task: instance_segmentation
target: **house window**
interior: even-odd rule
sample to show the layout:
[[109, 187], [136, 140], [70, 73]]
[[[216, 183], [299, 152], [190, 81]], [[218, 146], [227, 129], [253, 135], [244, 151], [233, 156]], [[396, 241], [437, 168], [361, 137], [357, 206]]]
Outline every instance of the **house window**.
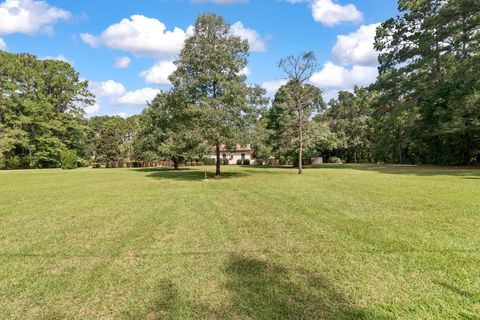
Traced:
[[225, 154], [222, 154], [223, 159], [226, 159], [227, 157], [228, 156], [224, 153]]
[[243, 152], [241, 155], [241, 159], [244, 160], [245, 160], [245, 155]]

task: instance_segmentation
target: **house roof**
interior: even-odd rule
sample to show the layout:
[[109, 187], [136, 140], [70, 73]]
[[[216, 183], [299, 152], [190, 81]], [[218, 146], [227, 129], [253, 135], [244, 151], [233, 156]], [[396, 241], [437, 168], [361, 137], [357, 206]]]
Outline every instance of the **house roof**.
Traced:
[[[235, 148], [235, 152], [252, 152], [252, 150], [250, 144], [244, 145], [246, 146], [242, 146], [238, 144], [237, 144]], [[232, 152], [228, 150], [227, 150], [224, 145], [221, 145], [220, 148], [220, 152]]]

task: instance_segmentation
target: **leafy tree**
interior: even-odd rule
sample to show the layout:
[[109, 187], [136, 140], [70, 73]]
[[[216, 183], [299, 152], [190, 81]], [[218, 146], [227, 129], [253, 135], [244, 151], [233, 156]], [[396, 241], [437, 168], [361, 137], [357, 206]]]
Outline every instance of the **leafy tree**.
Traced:
[[230, 34], [230, 27], [221, 17], [214, 14], [202, 14], [196, 21], [193, 34], [186, 39], [185, 44], [176, 62], [177, 70], [169, 77], [175, 89], [183, 92], [194, 109], [198, 125], [203, 131], [202, 138], [216, 149], [216, 175], [220, 176], [220, 149], [222, 145], [232, 148], [238, 143], [240, 134], [248, 125], [250, 106], [247, 102], [248, 91], [245, 82], [245, 76], [241, 75], [241, 70], [246, 67], [249, 47], [247, 41]]
[[371, 161], [372, 157], [374, 128], [372, 118], [373, 108], [377, 95], [374, 91], [363, 88], [355, 87], [354, 93], [343, 91], [339, 92], [338, 99], [329, 101], [329, 107], [323, 116], [330, 128], [336, 134], [337, 140], [336, 155], [348, 161], [357, 162]]
[[[266, 115], [266, 129], [268, 133], [267, 144], [271, 149], [274, 156], [282, 163], [292, 163], [297, 166], [299, 161], [298, 136], [298, 118], [294, 111], [287, 105], [290, 100], [288, 84], [279, 88], [275, 96], [272, 106], [268, 111]], [[303, 138], [301, 159], [302, 157], [302, 163], [308, 162], [310, 158], [323, 154], [337, 146], [336, 137], [330, 130], [327, 124], [319, 120], [319, 115], [316, 116], [307, 118], [303, 125]], [[310, 85], [306, 85], [314, 91], [319, 90]]]
[[95, 116], [90, 119], [89, 123], [91, 130], [90, 134], [91, 146], [91, 157], [94, 162], [108, 164], [118, 162], [122, 160], [122, 152], [121, 147], [124, 142], [125, 137], [124, 128], [125, 119], [118, 116]]
[[[305, 140], [305, 132], [310, 124], [313, 113], [321, 111], [324, 107], [322, 93], [320, 89], [307, 83], [317, 67], [316, 58], [312, 52], [308, 52], [297, 56], [290, 56], [280, 61], [279, 65], [288, 76], [290, 80], [281, 90], [279, 97], [275, 99], [276, 106], [275, 107], [276, 116], [279, 116], [278, 128], [281, 132], [281, 136], [297, 146], [296, 148], [298, 167], [298, 173], [302, 174], [303, 168], [302, 164], [303, 160], [303, 151]], [[290, 145], [282, 144], [290, 150]]]
[[394, 154], [401, 163], [405, 160], [424, 163], [445, 164], [466, 164], [480, 154], [480, 137], [478, 92], [480, 87], [480, 34], [480, 2], [476, 0], [441, 0], [421, 1], [399, 0], [399, 9], [400, 15], [384, 22], [377, 31], [375, 47], [380, 51], [380, 75], [376, 87], [383, 93], [376, 114], [379, 120], [385, 124], [379, 132], [386, 147], [385, 153]]
[[78, 157], [77, 153], [73, 150], [66, 150], [61, 153], [61, 168], [64, 169], [74, 169], [78, 167]]
[[88, 82], [80, 80], [78, 73], [67, 63], [61, 61], [45, 60], [38, 60], [35, 56], [27, 54], [13, 54], [0, 51], [0, 162], [9, 167], [47, 167], [58, 166], [60, 161], [60, 153], [64, 150], [74, 150], [81, 156], [85, 155], [86, 140], [85, 131], [86, 126], [83, 115], [83, 107], [93, 103], [93, 96], [88, 90]]
[[204, 143], [200, 129], [196, 126], [191, 113], [192, 109], [188, 102], [182, 94], [176, 91], [159, 93], [145, 110], [141, 114], [139, 120], [139, 132], [135, 143], [137, 152], [140, 156], [145, 158], [154, 157], [164, 157], [169, 159], [173, 162], [175, 169], [178, 169], [179, 164], [186, 159], [199, 158], [207, 153], [208, 147]]

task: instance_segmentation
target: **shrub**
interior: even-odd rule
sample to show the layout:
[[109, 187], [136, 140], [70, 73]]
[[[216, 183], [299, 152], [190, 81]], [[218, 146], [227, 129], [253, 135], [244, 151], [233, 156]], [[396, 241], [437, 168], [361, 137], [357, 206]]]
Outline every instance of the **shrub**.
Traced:
[[90, 163], [90, 161], [82, 158], [81, 158], [77, 160], [78, 167], [89, 167]]
[[243, 163], [242, 159], [238, 159], [236, 163], [238, 165], [242, 165], [242, 161]]
[[207, 158], [205, 159], [204, 160], [204, 164], [207, 165], [215, 165], [216, 162], [214, 158]]
[[222, 164], [225, 165], [229, 165], [229, 159], [224, 158], [226, 159], [222, 159]]
[[197, 163], [194, 161], [192, 161], [191, 164], [191, 166], [197, 166]]
[[334, 156], [329, 158], [329, 163], [343, 164], [341, 163], [343, 163], [341, 159], [337, 157]]
[[197, 164], [198, 166], [202, 166], [205, 164], [201, 161], [198, 161]]
[[243, 165], [250, 165], [250, 160], [249, 159], [245, 159], [244, 161], [243, 159]]
[[60, 159], [62, 169], [74, 169], [78, 167], [78, 162], [77, 164], [78, 158], [77, 153], [73, 150], [66, 150], [61, 153], [61, 161]]
[[185, 166], [190, 166], [193, 164], [189, 161], [186, 161], [185, 164]]

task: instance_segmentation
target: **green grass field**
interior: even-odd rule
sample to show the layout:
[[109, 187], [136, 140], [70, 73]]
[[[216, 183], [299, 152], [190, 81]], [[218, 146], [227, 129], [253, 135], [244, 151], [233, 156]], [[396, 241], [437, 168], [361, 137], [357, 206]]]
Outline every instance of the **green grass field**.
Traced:
[[304, 176], [297, 176], [295, 169], [231, 167], [224, 168], [225, 178], [211, 179], [214, 167], [208, 167], [210, 180], [204, 181], [202, 168], [177, 171], [163, 169], [100, 169], [9, 171], [0, 173], [0, 319], [480, 319], [480, 171], [472, 169], [451, 169], [427, 167], [327, 166], [305, 170]]

